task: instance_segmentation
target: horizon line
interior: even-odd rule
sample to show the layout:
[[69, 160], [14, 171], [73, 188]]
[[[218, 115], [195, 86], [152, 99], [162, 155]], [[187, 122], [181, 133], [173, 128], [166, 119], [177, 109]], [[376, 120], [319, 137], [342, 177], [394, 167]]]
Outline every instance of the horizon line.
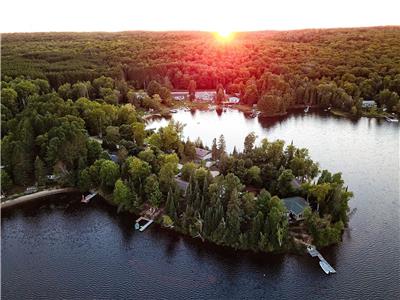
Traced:
[[[218, 31], [195, 29], [162, 29], [156, 30], [136, 29], [126, 30], [104, 30], [82, 31], [71, 31], [65, 30], [39, 31], [20, 31], [4, 32], [0, 32], [0, 34], [26, 34], [30, 33], [34, 34], [43, 33], [124, 33], [133, 32], [164, 33], [170, 32], [185, 33], [213, 33]], [[252, 30], [232, 31], [232, 33], [246, 33], [269, 32], [286, 32], [293, 31], [316, 30], [326, 30], [349, 29], [362, 29], [385, 28], [392, 28], [400, 27], [400, 25], [381, 25], [361, 26], [339, 27], [306, 27], [302, 28], [282, 29], [266, 29]]]

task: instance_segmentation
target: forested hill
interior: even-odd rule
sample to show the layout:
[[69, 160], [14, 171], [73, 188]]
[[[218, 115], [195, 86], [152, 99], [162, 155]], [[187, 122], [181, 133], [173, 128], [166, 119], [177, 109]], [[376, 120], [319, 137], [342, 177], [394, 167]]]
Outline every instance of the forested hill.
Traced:
[[190, 79], [195, 79], [198, 88], [215, 88], [218, 82], [224, 85], [244, 83], [252, 77], [259, 78], [266, 72], [285, 75], [290, 80], [298, 76], [313, 80], [328, 77], [332, 79], [340, 78], [345, 74], [353, 74], [358, 80], [370, 78], [372, 72], [381, 77], [400, 74], [400, 27], [382, 27], [381, 28], [351, 29], [309, 30], [277, 32], [256, 32], [236, 34], [232, 41], [225, 43], [218, 42], [212, 34], [199, 32], [132, 32], [110, 33], [42, 33], [2, 34], [2, 69], [3, 75], [15, 76], [26, 75], [32, 78], [47, 77], [52, 85], [57, 87], [63, 83], [94, 79], [102, 75], [136, 81], [138, 88], [151, 79], [162, 80], [167, 76], [175, 88], [187, 88]]
[[258, 104], [275, 110], [267, 113], [281, 112], [296, 104], [331, 106], [356, 114], [360, 112], [361, 99], [375, 99], [381, 107], [385, 105], [389, 111], [400, 111], [399, 99], [400, 91], [400, 27], [379, 27], [375, 28], [253, 32], [236, 34], [230, 42], [221, 42], [213, 34], [204, 32], [131, 32], [109, 33], [43, 33], [3, 34], [2, 53], [2, 75], [14, 77], [24, 75], [32, 79], [39, 78], [47, 79], [54, 89], [67, 82], [90, 81], [103, 75], [125, 81], [137, 89], [145, 88], [152, 79], [171, 89], [187, 89], [190, 81], [194, 80], [198, 89], [214, 89], [220, 84], [230, 93], [240, 93], [243, 104]]

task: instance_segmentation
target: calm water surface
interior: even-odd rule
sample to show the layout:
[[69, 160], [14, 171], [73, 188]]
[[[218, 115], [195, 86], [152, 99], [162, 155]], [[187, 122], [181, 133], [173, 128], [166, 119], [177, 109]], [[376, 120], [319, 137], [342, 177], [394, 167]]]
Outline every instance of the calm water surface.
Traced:
[[[351, 218], [349, 229], [345, 231], [342, 244], [322, 250], [323, 254], [336, 269], [338, 274], [326, 276], [319, 267], [317, 260], [307, 256], [255, 254], [230, 250], [183, 237], [153, 225], [142, 234], [133, 230], [134, 217], [127, 214], [117, 214], [115, 210], [96, 198], [88, 205], [81, 205], [78, 195], [59, 196], [50, 203], [46, 201], [2, 212], [2, 250], [2, 299], [73, 299], [243, 299], [398, 299], [400, 294], [400, 258], [399, 151], [399, 125], [365, 118], [355, 121], [312, 113], [293, 114], [281, 119], [264, 121], [246, 118], [241, 112], [230, 110], [224, 112], [179, 112], [172, 117], [186, 124], [184, 135], [193, 139], [200, 137], [207, 145], [211, 145], [212, 139], [224, 133], [228, 149], [241, 148], [246, 135], [253, 130], [260, 138], [281, 139], [309, 149], [313, 159], [319, 162], [321, 167], [336, 172], [341, 171], [346, 182], [355, 194], [350, 207], [358, 209]], [[148, 127], [156, 127], [167, 124], [166, 119], [152, 122]]]

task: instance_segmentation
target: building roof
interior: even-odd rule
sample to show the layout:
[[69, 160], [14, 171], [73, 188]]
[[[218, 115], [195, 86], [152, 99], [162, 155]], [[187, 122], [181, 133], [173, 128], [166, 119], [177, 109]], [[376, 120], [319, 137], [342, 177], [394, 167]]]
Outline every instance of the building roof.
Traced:
[[189, 185], [189, 182], [187, 182], [179, 178], [175, 178], [175, 182], [176, 182], [179, 188], [180, 189], [185, 192], [186, 192], [187, 189]]
[[294, 178], [291, 182], [291, 186], [295, 189], [300, 189], [301, 185], [301, 183], [298, 179]]
[[207, 168], [208, 168], [212, 167], [215, 163], [215, 161], [206, 161], [205, 166]]
[[200, 158], [202, 158], [206, 156], [212, 152], [210, 151], [205, 149], [199, 148], [196, 147], [195, 149], [196, 153], [196, 157], [197, 156]]
[[302, 213], [307, 206], [308, 208], [308, 203], [304, 198], [297, 196], [293, 197], [283, 198], [282, 200], [288, 211], [294, 214], [298, 215]]
[[119, 161], [118, 156], [115, 154], [111, 154], [109, 155], [111, 160], [116, 163]]
[[219, 171], [218, 171], [210, 171], [210, 173], [214, 179], [216, 177], [221, 174], [220, 173]]
[[187, 91], [173, 91], [172, 90], [171, 95], [175, 96], [173, 95], [180, 95], [185, 96], [189, 94], [189, 92]]
[[232, 96], [228, 98], [228, 101], [231, 103], [239, 103], [240, 102], [240, 98], [233, 96]]
[[372, 106], [376, 105], [376, 101], [372, 100], [363, 100], [362, 102], [362, 106]]

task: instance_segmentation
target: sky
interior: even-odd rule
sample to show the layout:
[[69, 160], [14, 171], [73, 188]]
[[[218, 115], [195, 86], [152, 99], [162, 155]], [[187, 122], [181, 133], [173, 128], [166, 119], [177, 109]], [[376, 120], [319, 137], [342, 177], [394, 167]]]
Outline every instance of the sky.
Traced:
[[315, 28], [356, 27], [392, 25], [400, 25], [400, 0], [274, 0], [245, 0], [241, 1], [229, 0], [119, 0], [106, 1], [100, 0], [10, 0], [1, 2], [0, 32], [35, 32], [58, 31], [110, 31], [143, 30], [159, 31], [170, 30], [193, 30], [229, 32], [234, 31], [280, 30]]

